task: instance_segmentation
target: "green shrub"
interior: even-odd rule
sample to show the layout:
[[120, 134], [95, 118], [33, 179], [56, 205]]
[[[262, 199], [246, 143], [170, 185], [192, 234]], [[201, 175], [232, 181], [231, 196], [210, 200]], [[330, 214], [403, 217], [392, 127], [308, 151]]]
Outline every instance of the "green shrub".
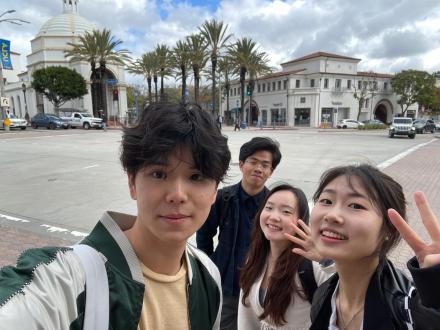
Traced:
[[387, 129], [388, 127], [387, 125], [383, 124], [368, 124], [361, 126], [362, 125], [358, 126], [359, 131], [360, 130], [366, 130], [383, 129]]

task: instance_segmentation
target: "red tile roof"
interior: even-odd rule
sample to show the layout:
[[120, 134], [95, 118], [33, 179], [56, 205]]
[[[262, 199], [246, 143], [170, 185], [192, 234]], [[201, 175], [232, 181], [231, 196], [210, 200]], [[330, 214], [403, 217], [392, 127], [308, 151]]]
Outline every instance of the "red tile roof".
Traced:
[[384, 78], [392, 78], [395, 76], [392, 74], [378, 73], [370, 71], [371, 72], [366, 72], [358, 71], [357, 74], [359, 76], [369, 77]]
[[324, 52], [323, 52], [319, 51], [321, 52], [316, 52], [299, 58], [280, 64], [283, 65], [299, 62], [315, 58], [320, 57], [327, 57], [340, 59], [344, 59], [351, 60], [360, 61], [360, 59], [341, 55]]

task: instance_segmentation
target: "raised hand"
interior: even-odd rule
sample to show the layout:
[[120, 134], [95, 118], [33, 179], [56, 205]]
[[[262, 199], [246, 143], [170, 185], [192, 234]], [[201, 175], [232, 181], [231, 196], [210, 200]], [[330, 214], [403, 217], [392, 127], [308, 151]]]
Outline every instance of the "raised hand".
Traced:
[[291, 222], [291, 226], [297, 236], [294, 236], [284, 232], [286, 238], [302, 247], [300, 248], [293, 248], [292, 252], [300, 255], [311, 260], [319, 262], [323, 259], [321, 255], [316, 250], [314, 242], [311, 237], [311, 232], [309, 227], [303, 221], [299, 219], [297, 223], [299, 224], [297, 225]]
[[414, 252], [419, 262], [420, 268], [426, 268], [440, 264], [440, 225], [429, 204], [423, 192], [414, 192], [414, 198], [423, 223], [428, 233], [432, 240], [430, 244], [424, 242], [419, 236], [400, 215], [395, 209], [388, 209], [388, 216], [393, 224]]

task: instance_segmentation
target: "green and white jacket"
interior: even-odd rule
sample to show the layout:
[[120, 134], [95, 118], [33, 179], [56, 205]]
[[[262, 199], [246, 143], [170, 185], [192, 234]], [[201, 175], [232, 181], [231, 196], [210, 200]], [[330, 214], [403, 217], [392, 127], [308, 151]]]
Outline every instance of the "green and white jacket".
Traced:
[[[46, 248], [26, 250], [19, 258], [16, 267], [7, 266], [0, 269], [0, 329], [83, 329], [85, 302], [85, 272], [78, 258], [69, 247], [46, 247]], [[134, 217], [118, 213], [106, 212], [93, 230], [81, 243], [93, 247], [106, 258], [105, 265], [107, 272], [109, 291], [109, 329], [137, 329], [141, 314], [144, 292], [144, 280], [138, 259], [123, 231], [133, 226]], [[221, 308], [222, 303], [220, 277], [218, 270], [206, 254], [187, 243], [186, 260], [188, 267], [188, 310], [191, 329], [219, 329]]]

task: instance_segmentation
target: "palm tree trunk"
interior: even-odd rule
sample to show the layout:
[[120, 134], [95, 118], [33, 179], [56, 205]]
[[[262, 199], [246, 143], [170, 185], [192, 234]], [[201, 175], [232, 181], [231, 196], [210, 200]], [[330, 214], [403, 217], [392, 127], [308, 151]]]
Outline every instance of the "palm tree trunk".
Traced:
[[252, 110], [252, 102], [253, 90], [255, 82], [253, 79], [250, 79], [249, 82], [250, 93], [249, 100], [249, 113], [248, 124], [249, 128], [253, 123]]
[[218, 115], [216, 111], [216, 73], [217, 57], [214, 53], [211, 57], [212, 71], [212, 81], [213, 79], [212, 86], [212, 109], [213, 115], [214, 113], [216, 118]]
[[[99, 110], [103, 110], [103, 112], [107, 118], [109, 118], [107, 110], [107, 106], [106, 89], [107, 86], [105, 82], [106, 65], [106, 61], [100, 61], [100, 69], [101, 97], [101, 109], [97, 109]], [[94, 114], [94, 116], [98, 116], [98, 112], [97, 114]]]
[[166, 69], [162, 68], [161, 69], [161, 79], [160, 96], [160, 100], [163, 101], [165, 100], [163, 100], [164, 94], [164, 70]]
[[244, 97], [245, 79], [246, 69], [245, 67], [241, 67], [240, 70], [240, 79], [241, 93], [240, 98], [241, 96], [241, 100], [240, 117], [240, 122], [242, 122], [244, 118]]
[[152, 101], [152, 87], [151, 89], [152, 81], [152, 77], [150, 76], [147, 77], [148, 91], [148, 97], [149, 105], [151, 105]]
[[155, 103], [159, 102], [158, 101], [158, 89], [157, 82], [158, 84], [158, 79], [157, 75], [154, 75], [153, 78], [155, 86]]
[[199, 104], [199, 83], [200, 79], [199, 74], [199, 67], [197, 64], [193, 64], [194, 80], [194, 91], [195, 103], [198, 104]]
[[91, 63], [91, 83], [92, 103], [92, 112], [93, 114], [97, 113], [98, 103], [98, 94], [96, 81], [97, 79], [97, 75], [96, 64], [93, 60]]
[[187, 103], [186, 102], [186, 94], [185, 96], [186, 90], [186, 69], [185, 65], [183, 65], [181, 66], [182, 80], [182, 90], [181, 99], [183, 104]]

